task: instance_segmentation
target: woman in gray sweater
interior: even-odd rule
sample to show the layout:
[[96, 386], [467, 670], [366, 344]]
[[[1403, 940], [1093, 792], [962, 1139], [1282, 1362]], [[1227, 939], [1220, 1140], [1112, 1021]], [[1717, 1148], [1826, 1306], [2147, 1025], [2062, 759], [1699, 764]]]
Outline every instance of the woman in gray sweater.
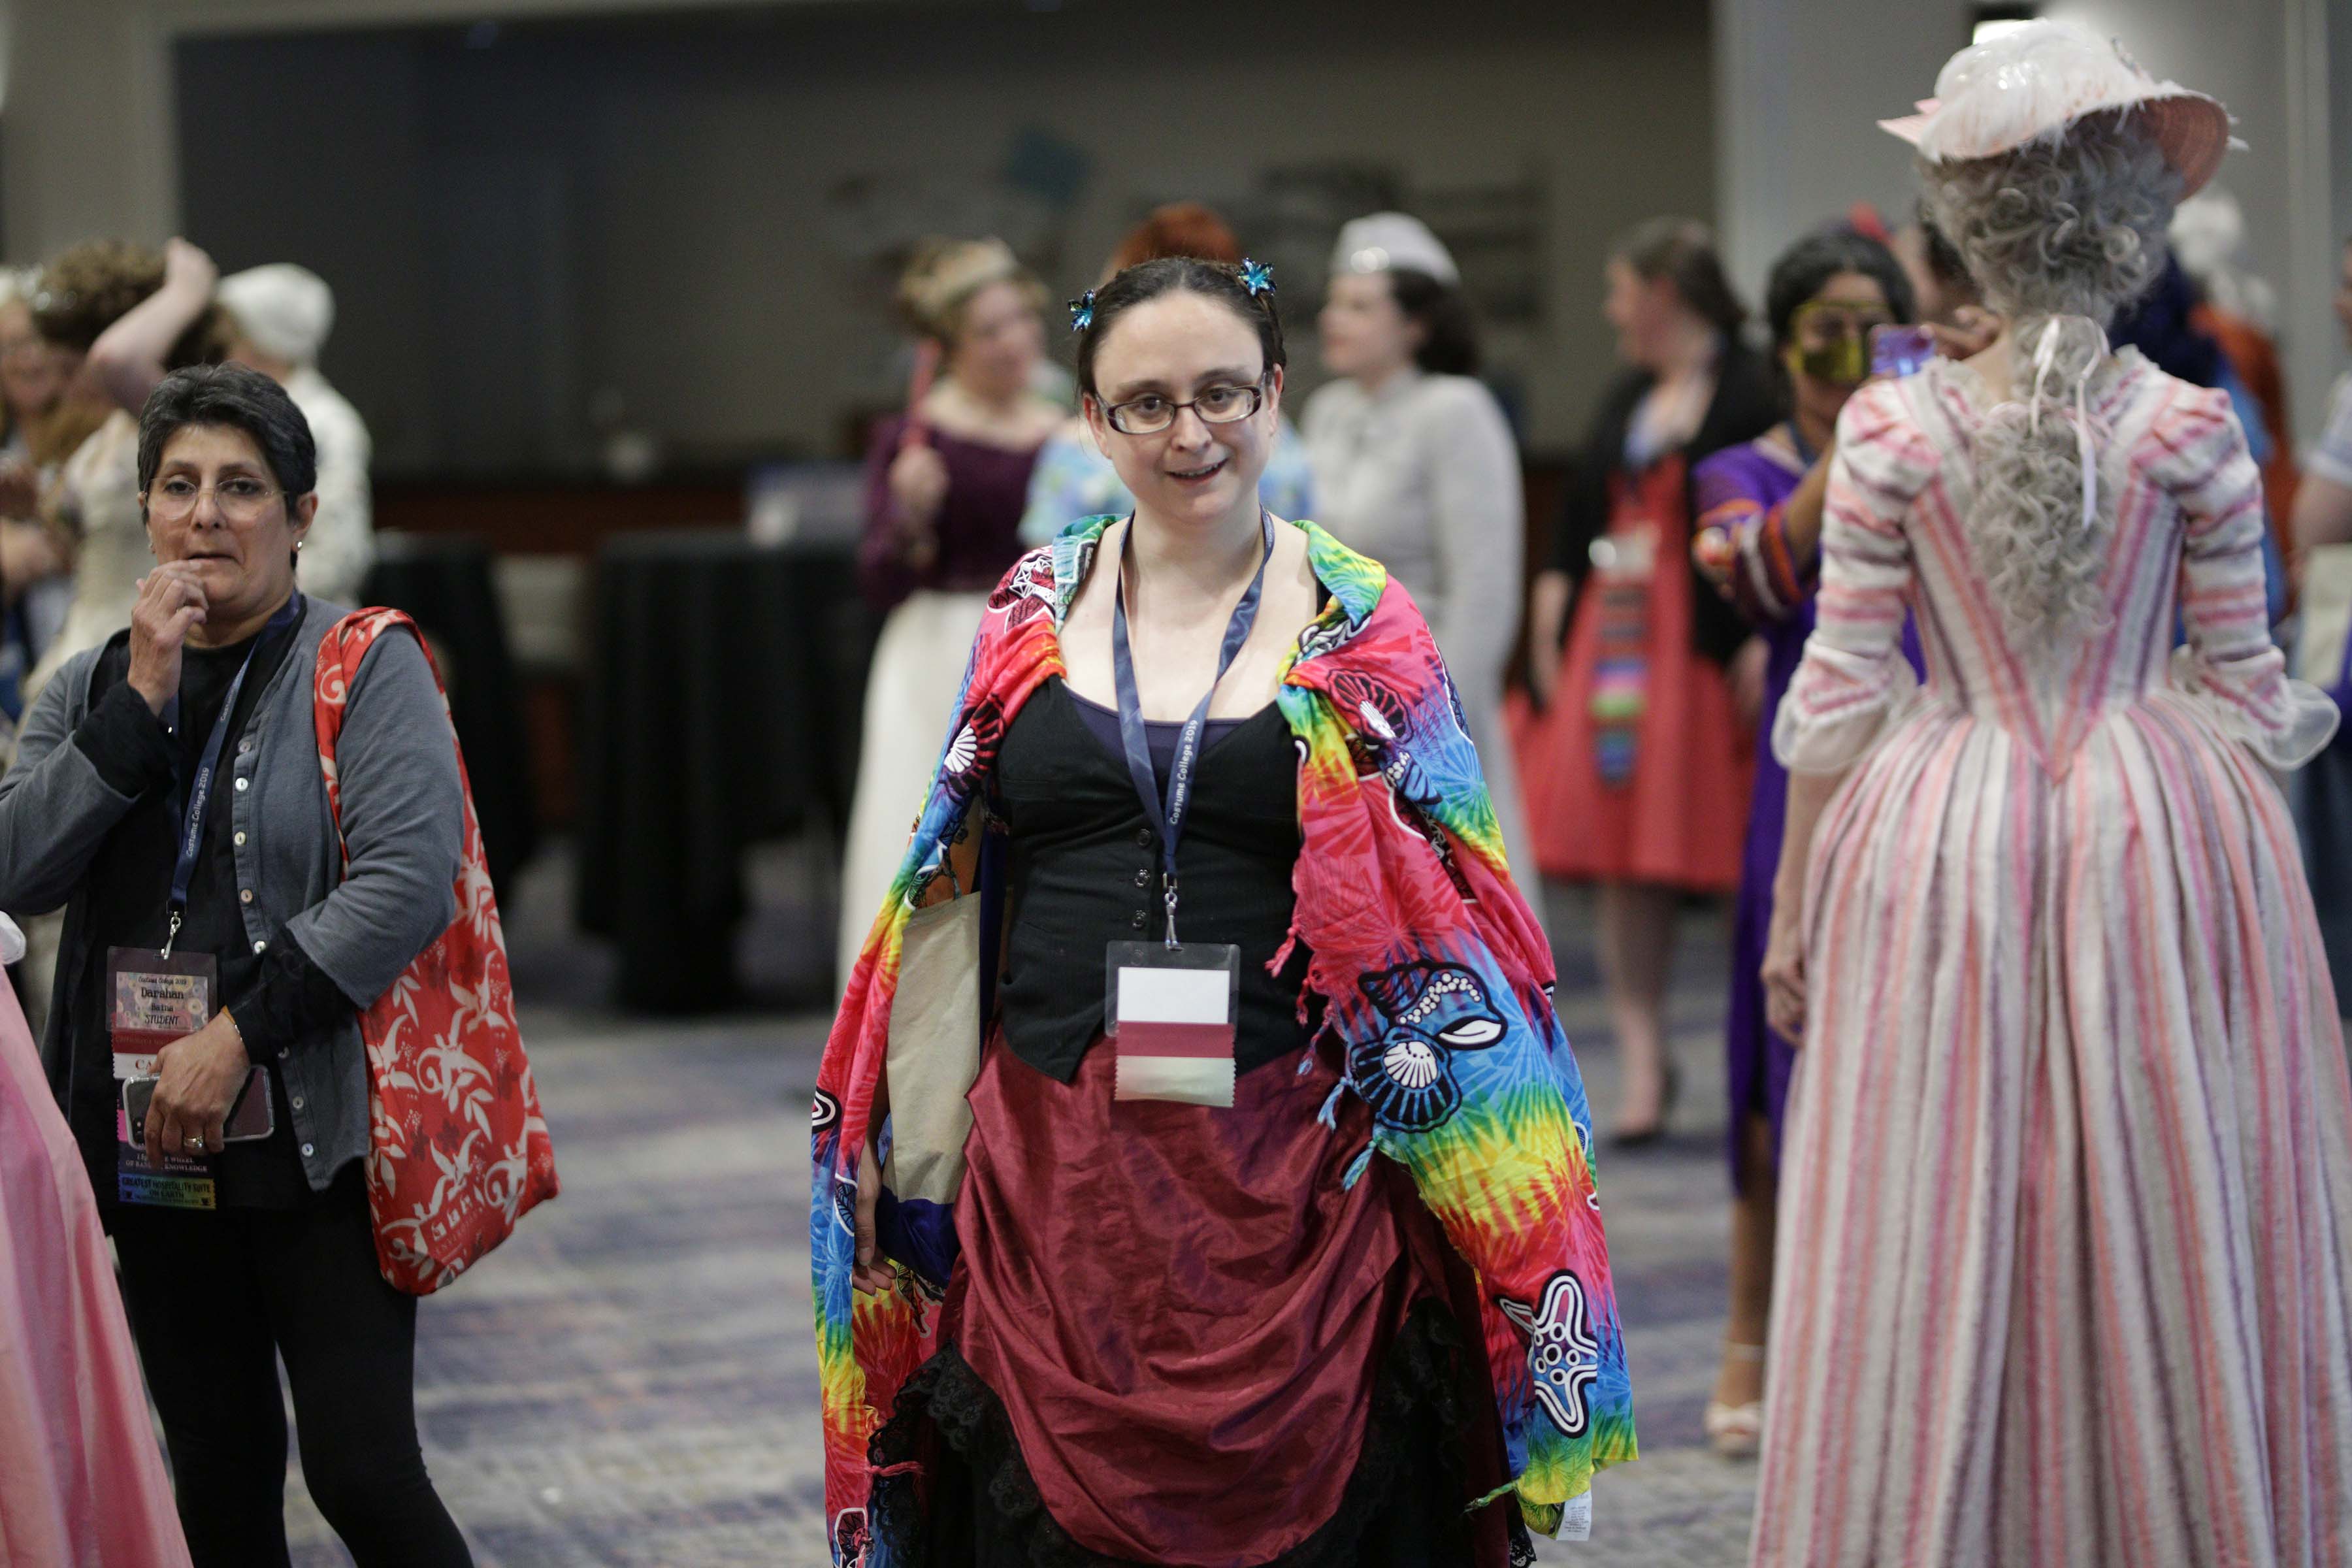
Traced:
[[[341, 825], [327, 798], [314, 721], [313, 674], [321, 640], [345, 612], [297, 593], [293, 563], [316, 507], [315, 447], [300, 413], [268, 377], [234, 364], [174, 372], [149, 397], [139, 428], [138, 483], [154, 568], [142, 579], [130, 630], [66, 663], [27, 716], [16, 764], [0, 784], [0, 909], [68, 910], [42, 1056], [115, 1240], [129, 1316], [171, 1454], [180, 1511], [196, 1568], [287, 1563], [282, 1512], [286, 1435], [277, 1360], [288, 1367], [308, 1489], [362, 1566], [467, 1564], [467, 1550], [424, 1472], [412, 1408], [415, 1301], [381, 1278], [361, 1165], [370, 1147], [369, 1088], [359, 1016], [453, 921], [465, 799], [446, 710], [421, 647], [405, 636], [379, 638], [351, 685], [337, 755]], [[123, 1090], [152, 1078], [152, 1100], [127, 1110]]]
[[1350, 548], [1379, 560], [1415, 596], [1453, 675], [1471, 739], [1478, 751], [1513, 873], [1523, 879], [1538, 877], [1501, 713], [1504, 669], [1516, 646], [1523, 591], [1524, 500], [1517, 445], [1494, 395], [1475, 378], [1476, 343], [1454, 259], [1427, 226], [1403, 214], [1381, 214], [1350, 222], [1341, 232], [1318, 324], [1323, 363], [1339, 377], [1308, 399], [1302, 424], [1318, 499], [1317, 520]]

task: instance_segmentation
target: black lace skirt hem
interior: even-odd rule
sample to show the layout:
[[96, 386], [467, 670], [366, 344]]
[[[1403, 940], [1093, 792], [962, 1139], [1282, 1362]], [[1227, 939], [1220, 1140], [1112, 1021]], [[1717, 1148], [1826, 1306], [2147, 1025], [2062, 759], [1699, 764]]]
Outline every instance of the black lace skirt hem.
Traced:
[[[935, 1568], [1151, 1568], [1092, 1552], [1072, 1539], [1046, 1511], [1002, 1402], [951, 1345], [919, 1368], [899, 1391], [892, 1419], [874, 1434], [868, 1453], [877, 1468], [919, 1464], [929, 1474], [928, 1507], [911, 1472], [880, 1478], [873, 1498], [873, 1529], [896, 1563]], [[1413, 1308], [1382, 1361], [1360, 1454], [1336, 1513], [1300, 1543], [1253, 1568], [1402, 1568], [1475, 1562], [1462, 1437], [1471, 1415], [1463, 1397], [1464, 1346], [1452, 1315], [1438, 1302], [1425, 1301]], [[1532, 1547], [1509, 1498], [1494, 1505], [1508, 1510], [1509, 1556], [1514, 1566], [1534, 1563]]]

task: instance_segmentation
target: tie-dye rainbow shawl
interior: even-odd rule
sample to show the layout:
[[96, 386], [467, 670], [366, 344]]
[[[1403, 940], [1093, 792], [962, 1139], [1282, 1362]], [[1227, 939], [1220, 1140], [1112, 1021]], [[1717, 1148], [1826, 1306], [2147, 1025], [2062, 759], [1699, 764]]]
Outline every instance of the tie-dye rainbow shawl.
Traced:
[[[1590, 1114], [1576, 1063], [1550, 1002], [1553, 969], [1546, 938], [1507, 876], [1497, 825], [1453, 688], [1423, 616], [1402, 586], [1311, 522], [1302, 522], [1312, 568], [1331, 598], [1294, 649], [1276, 699], [1301, 751], [1294, 935], [1312, 952], [1306, 984], [1327, 1003], [1320, 1048], [1338, 1050], [1348, 1089], [1366, 1100], [1376, 1128], [1369, 1149], [1401, 1163], [1482, 1286], [1484, 1342], [1518, 1499], [1530, 1528], [1548, 1531], [1599, 1468], [1635, 1457], [1630, 1386], [1592, 1167]], [[821, 1066], [814, 1109], [812, 1238], [814, 1315], [824, 1388], [827, 1509], [835, 1563], [876, 1568], [866, 1522], [874, 1474], [866, 1447], [904, 1381], [932, 1352], [937, 1314], [924, 1309], [953, 1265], [952, 1215], [884, 1195], [902, 1270], [898, 1292], [852, 1292], [856, 1167], [886, 1052], [903, 934], [913, 911], [963, 893], [987, 893], [1003, 857], [985, 853], [986, 802], [999, 740], [1030, 693], [1064, 668], [1056, 637], [1111, 516], [1083, 521], [1016, 564], [990, 599], [932, 785], [899, 871], [853, 973]]]

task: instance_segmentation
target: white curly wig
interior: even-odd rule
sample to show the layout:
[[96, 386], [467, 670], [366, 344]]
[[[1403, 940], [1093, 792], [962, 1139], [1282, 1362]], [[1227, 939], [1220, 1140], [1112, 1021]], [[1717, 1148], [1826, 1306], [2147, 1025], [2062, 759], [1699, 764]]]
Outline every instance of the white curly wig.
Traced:
[[[2162, 268], [2165, 234], [2181, 185], [2152, 137], [2127, 110], [2093, 114], [2008, 153], [1984, 159], [1918, 164], [1932, 219], [1959, 251], [1990, 305], [2009, 319], [2011, 333], [2012, 397], [1989, 414], [1978, 436], [1976, 495], [1967, 522], [1976, 554], [2011, 633], [2021, 636], [2082, 635], [2104, 625], [2110, 610], [2099, 584], [2115, 520], [2112, 487], [2098, 487], [2096, 513], [2085, 522], [2083, 460], [2074, 405], [2079, 390], [2103, 380], [2111, 363], [2103, 326], [2153, 282]], [[2055, 321], [2055, 360], [2038, 414], [2029, 407], [2036, 379], [2035, 352]]]

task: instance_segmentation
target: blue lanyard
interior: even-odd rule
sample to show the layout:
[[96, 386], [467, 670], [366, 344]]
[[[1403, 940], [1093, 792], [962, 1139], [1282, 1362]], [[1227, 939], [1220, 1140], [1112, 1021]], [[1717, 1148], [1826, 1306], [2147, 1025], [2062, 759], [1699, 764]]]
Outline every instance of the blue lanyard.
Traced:
[[[264, 626], [230, 684], [191, 780], [185, 785], [184, 805], [181, 789], [175, 786], [174, 805], [183, 822], [171, 891], [169, 931], [162, 953], [167, 959], [184, 922], [194, 869], [201, 849], [204, 824], [220, 755], [243, 683], [264, 642], [298, 621], [304, 608], [304, 599], [298, 590]], [[175, 693], [166, 705], [166, 726], [176, 732], [179, 700]]]
[[1215, 678], [1181, 728], [1171, 765], [1164, 806], [1158, 787], [1134, 672], [1124, 600], [1124, 569], [1136, 522], [1130, 514], [1116, 570], [1112, 649], [1120, 733], [1128, 766], [1150, 822], [1159, 835], [1162, 848], [1164, 900], [1168, 917], [1166, 946], [1176, 947], [1177, 848], [1188, 810], [1202, 738], [1214, 691], [1247, 638], [1259, 606], [1265, 571], [1276, 543], [1272, 518], [1261, 509], [1264, 551], [1255, 574], [1234, 609], [1224, 635]]

